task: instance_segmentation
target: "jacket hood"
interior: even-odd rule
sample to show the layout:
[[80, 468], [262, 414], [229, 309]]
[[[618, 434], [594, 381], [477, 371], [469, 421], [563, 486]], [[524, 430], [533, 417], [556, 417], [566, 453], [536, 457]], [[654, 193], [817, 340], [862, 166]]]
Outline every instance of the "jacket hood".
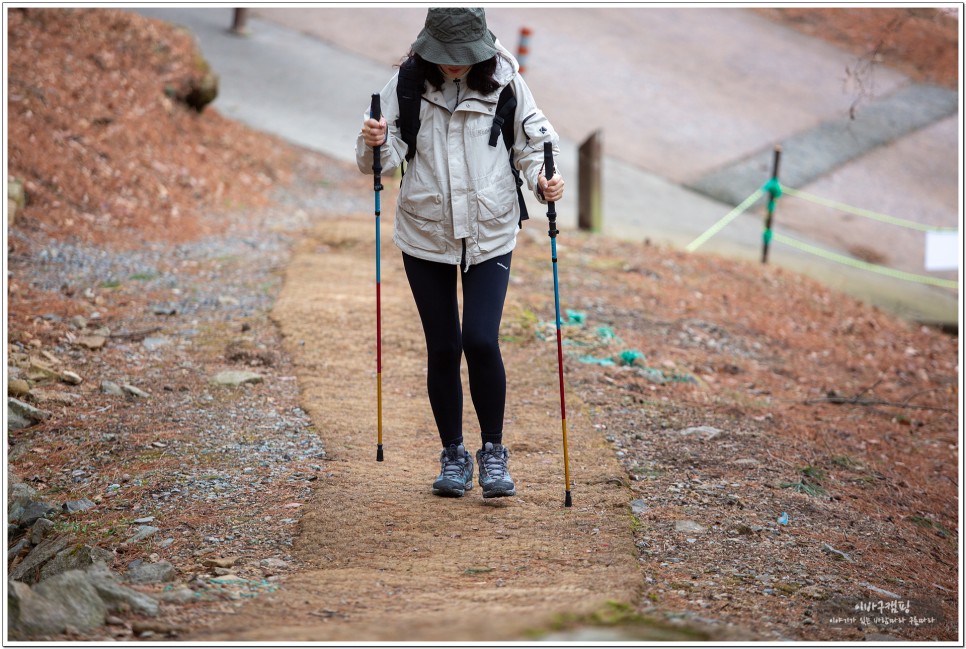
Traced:
[[497, 39], [495, 43], [497, 50], [497, 64], [494, 77], [501, 87], [507, 85], [519, 71], [519, 64], [513, 55], [503, 46], [501, 42]]

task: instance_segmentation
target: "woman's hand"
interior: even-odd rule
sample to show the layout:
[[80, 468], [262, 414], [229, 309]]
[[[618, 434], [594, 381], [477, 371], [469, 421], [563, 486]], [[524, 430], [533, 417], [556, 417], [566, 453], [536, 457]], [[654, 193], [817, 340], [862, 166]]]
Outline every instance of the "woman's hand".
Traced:
[[362, 128], [362, 133], [364, 141], [367, 146], [373, 147], [380, 146], [385, 143], [386, 137], [387, 122], [385, 118], [381, 117], [379, 121], [369, 118], [364, 121]]
[[545, 200], [549, 202], [557, 202], [562, 198], [564, 190], [565, 183], [563, 179], [558, 173], [554, 173], [553, 177], [548, 181], [542, 174], [538, 178], [538, 187]]

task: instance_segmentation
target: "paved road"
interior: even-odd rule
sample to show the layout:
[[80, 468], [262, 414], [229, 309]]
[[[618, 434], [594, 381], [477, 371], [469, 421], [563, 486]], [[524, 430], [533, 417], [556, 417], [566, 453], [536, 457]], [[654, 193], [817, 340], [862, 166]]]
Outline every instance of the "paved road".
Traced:
[[[855, 64], [853, 56], [741, 9], [489, 8], [489, 27], [514, 51], [520, 26], [533, 29], [527, 77], [536, 97], [564, 138], [560, 168], [576, 191], [576, 145], [593, 131], [603, 130], [606, 156], [603, 166], [605, 233], [682, 248], [730, 211], [740, 196], [768, 178], [768, 153], [777, 143], [786, 146], [781, 172], [790, 185], [837, 201], [936, 226], [957, 227], [959, 212], [957, 93], [915, 84], [897, 72], [879, 67], [874, 75], [875, 95], [860, 102], [855, 120], [846, 117], [857, 94], [843, 85], [844, 69]], [[230, 35], [231, 9], [170, 8], [137, 10], [190, 28], [222, 80], [216, 107], [224, 114], [342, 160], [352, 161], [354, 140], [369, 95], [383, 86], [423, 23], [425, 9], [388, 8], [256, 9], [246, 39]], [[894, 268], [923, 275], [923, 235], [843, 215], [791, 198], [779, 201], [778, 225], [795, 238], [841, 253], [862, 249]], [[812, 274], [825, 282], [897, 313], [924, 321], [957, 322], [957, 292], [903, 281], [838, 265], [776, 243], [770, 258], [773, 264]], [[700, 249], [757, 260], [760, 255], [761, 207], [735, 220]], [[558, 207], [562, 227], [576, 227], [575, 190]], [[955, 279], [956, 273], [930, 273], [936, 277]]]

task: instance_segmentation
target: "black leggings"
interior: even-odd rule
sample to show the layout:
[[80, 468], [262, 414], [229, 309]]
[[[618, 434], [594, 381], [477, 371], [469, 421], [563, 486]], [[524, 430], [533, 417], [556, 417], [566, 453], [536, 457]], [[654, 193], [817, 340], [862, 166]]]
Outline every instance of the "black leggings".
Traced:
[[[466, 355], [471, 396], [479, 420], [482, 442], [502, 443], [502, 437], [506, 392], [506, 376], [499, 344], [499, 329], [509, 279], [511, 252], [473, 266], [465, 273], [455, 265], [422, 260], [403, 253], [404, 265], [424, 330], [427, 349], [427, 385], [429, 398], [443, 447], [463, 443], [462, 426], [463, 392], [460, 374], [461, 356]], [[461, 275], [463, 294], [463, 316], [461, 328], [457, 295], [457, 275]]]

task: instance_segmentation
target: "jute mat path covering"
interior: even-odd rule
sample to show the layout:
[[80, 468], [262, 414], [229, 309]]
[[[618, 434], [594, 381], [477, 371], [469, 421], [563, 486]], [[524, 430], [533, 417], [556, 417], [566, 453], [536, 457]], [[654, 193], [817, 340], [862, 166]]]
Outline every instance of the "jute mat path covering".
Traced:
[[[497, 641], [527, 638], [527, 630], [546, 628], [559, 614], [583, 614], [599, 609], [610, 601], [633, 603], [641, 579], [628, 518], [630, 493], [619, 477], [623, 472], [601, 435], [594, 430], [577, 395], [568, 394], [568, 431], [574, 506], [564, 508], [564, 475], [555, 345], [502, 345], [509, 381], [505, 442], [511, 451], [510, 467], [517, 486], [517, 496], [484, 501], [478, 484], [461, 499], [432, 496], [431, 484], [439, 469], [439, 443], [425, 391], [424, 339], [397, 248], [391, 242], [391, 223], [383, 226], [382, 261], [384, 462], [376, 463], [375, 247], [373, 222], [360, 220], [326, 222], [305, 237], [294, 253], [274, 312], [297, 370], [302, 402], [326, 444], [325, 475], [308, 503], [293, 553], [313, 568], [287, 580], [280, 592], [259, 598], [196, 639], [296, 641]], [[538, 280], [527, 276], [541, 252], [546, 252], [546, 274], [551, 273], [548, 249], [520, 245], [513, 261], [517, 285]], [[464, 435], [471, 453], [479, 447], [478, 428], [469, 396], [464, 362]], [[511, 284], [505, 312], [514, 310], [515, 290]]]

